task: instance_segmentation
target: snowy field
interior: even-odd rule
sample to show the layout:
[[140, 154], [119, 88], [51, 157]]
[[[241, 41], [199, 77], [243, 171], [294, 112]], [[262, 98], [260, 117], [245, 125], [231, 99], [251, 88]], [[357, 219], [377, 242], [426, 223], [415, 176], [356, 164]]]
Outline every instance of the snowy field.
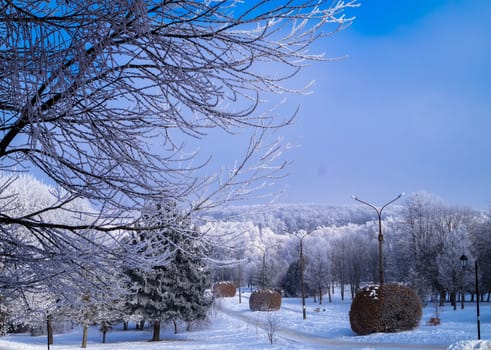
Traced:
[[[165, 340], [156, 343], [147, 341], [151, 338], [151, 328], [144, 331], [129, 330], [124, 332], [120, 327], [115, 327], [107, 336], [107, 344], [101, 344], [101, 335], [97, 327], [90, 328], [88, 349], [99, 350], [140, 350], [173, 349], [180, 350], [203, 349], [369, 349], [383, 349], [387, 350], [406, 349], [491, 349], [491, 341], [472, 342], [471, 339], [477, 339], [475, 303], [466, 303], [464, 311], [459, 308], [455, 311], [448, 305], [439, 309], [441, 321], [440, 326], [430, 326], [425, 323], [436, 314], [434, 304], [425, 308], [420, 326], [412, 331], [389, 334], [378, 333], [366, 336], [358, 336], [351, 331], [348, 316], [351, 300], [340, 301], [339, 295], [335, 295], [332, 303], [317, 304], [311, 299], [307, 299], [307, 320], [302, 319], [301, 300], [296, 298], [283, 298], [281, 310], [274, 312], [250, 312], [248, 305], [248, 293], [243, 293], [242, 304], [237, 296], [233, 298], [220, 299], [211, 314], [209, 321], [199, 329], [174, 335], [170, 327], [162, 329], [162, 336]], [[47, 349], [46, 336], [33, 337], [26, 335], [10, 335], [0, 338], [0, 350], [30, 350]], [[77, 328], [70, 333], [55, 335], [55, 343], [49, 349], [58, 350], [79, 349], [81, 342], [81, 330]], [[481, 303], [481, 339], [491, 339], [491, 304]], [[274, 345], [269, 344], [267, 329], [272, 330]], [[465, 342], [456, 346], [461, 340]]]

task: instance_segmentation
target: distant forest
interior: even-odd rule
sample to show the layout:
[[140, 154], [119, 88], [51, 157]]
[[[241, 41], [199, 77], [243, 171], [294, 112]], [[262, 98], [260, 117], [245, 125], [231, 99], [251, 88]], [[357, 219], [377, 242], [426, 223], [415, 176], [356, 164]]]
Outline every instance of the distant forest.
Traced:
[[[321, 296], [335, 285], [348, 286], [352, 295], [363, 285], [379, 282], [379, 264], [378, 215], [373, 208], [355, 203], [350, 206], [341, 206], [314, 204], [285, 204], [234, 206], [210, 211], [203, 215], [205, 223], [201, 228], [210, 235], [228, 239], [221, 239], [222, 245], [215, 246], [215, 257], [231, 264], [215, 268], [215, 280], [230, 279], [242, 284], [255, 285], [259, 288], [277, 288], [294, 295], [299, 294], [299, 237], [303, 237], [305, 260], [305, 273], [310, 294]], [[464, 254], [472, 261], [479, 260], [480, 277], [491, 274], [491, 223], [489, 212], [448, 205], [435, 195], [424, 192], [408, 195], [382, 212], [382, 241], [383, 270], [386, 281], [406, 284], [416, 289], [423, 300], [438, 298], [456, 303], [464, 292], [475, 293], [471, 272], [463, 271], [459, 259]], [[488, 300], [491, 289], [491, 282], [482, 277], [481, 290]]]

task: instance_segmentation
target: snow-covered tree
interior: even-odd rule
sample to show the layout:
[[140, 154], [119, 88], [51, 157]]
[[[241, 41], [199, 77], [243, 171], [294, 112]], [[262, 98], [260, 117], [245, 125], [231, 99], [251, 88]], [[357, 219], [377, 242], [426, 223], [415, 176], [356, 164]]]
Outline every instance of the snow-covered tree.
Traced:
[[[462, 242], [466, 242], [465, 236], [469, 222], [473, 217], [472, 212], [467, 209], [447, 206], [441, 199], [426, 193], [416, 193], [408, 198], [403, 216], [404, 221], [400, 230], [398, 253], [401, 264], [406, 264], [409, 277], [409, 281], [418, 291], [423, 300], [428, 293], [436, 293], [441, 294], [441, 301], [445, 300], [446, 289], [441, 283], [449, 277], [440, 275], [440, 272], [445, 272], [446, 268], [440, 267], [440, 263], [449, 264], [446, 260], [451, 259], [446, 244], [454, 239], [455, 234], [460, 233]], [[453, 250], [454, 254], [453, 259], [456, 263], [462, 253]], [[461, 242], [457, 247], [464, 247]]]
[[167, 255], [166, 264], [153, 266], [149, 269], [141, 268], [137, 269], [131, 268], [126, 271], [131, 280], [131, 289], [134, 294], [129, 301], [130, 307], [129, 312], [135, 317], [151, 321], [154, 327], [153, 340], [160, 341], [160, 321], [172, 321], [176, 327], [179, 320], [189, 322], [205, 318], [212, 301], [211, 296], [206, 293], [206, 289], [210, 287], [210, 273], [206, 264], [207, 254], [207, 249], [198, 230], [191, 226], [189, 219], [181, 216], [173, 202], [159, 202], [148, 204], [144, 214], [145, 220], [141, 226], [141, 230], [135, 240], [152, 241], [147, 246], [152, 250], [139, 252], [143, 254]]
[[[299, 258], [290, 264], [286, 273], [283, 277], [281, 282], [281, 286], [287, 296], [297, 297], [301, 295], [301, 264]], [[304, 285], [304, 288], [308, 286]]]
[[465, 276], [462, 270], [461, 263], [459, 259], [462, 254], [466, 253], [468, 254], [470, 244], [469, 239], [469, 235], [466, 228], [463, 226], [457, 227], [449, 232], [443, 244], [443, 248], [441, 253], [437, 258], [436, 262], [438, 266], [438, 281], [443, 288], [449, 293], [452, 306], [456, 309], [457, 298], [457, 294], [462, 292], [467, 289], [466, 280]]
[[[3, 232], [21, 229], [34, 240], [38, 240], [44, 246], [37, 253], [44, 260], [66, 259], [72, 240], [64, 238], [66, 231], [83, 238], [89, 229], [104, 232], [117, 241], [121, 229], [135, 229], [136, 216], [147, 200], [172, 199], [189, 211], [245, 197], [284, 167], [284, 160], [280, 160], [281, 146], [266, 138], [267, 131], [288, 124], [290, 116], [283, 119], [273, 108], [285, 94], [301, 92], [303, 87], [288, 87], [286, 81], [298, 73], [306, 61], [321, 60], [323, 56], [307, 51], [315, 41], [344, 27], [353, 20], [343, 13], [347, 8], [355, 6], [354, 2], [305, 0], [284, 2], [227, 0], [223, 1], [115, 1], [85, 0], [40, 2], [36, 0], [17, 0], [3, 3], [0, 9], [0, 119], [0, 170], [17, 171], [37, 170], [63, 190], [57, 200], [20, 215], [2, 208], [0, 222]], [[230, 135], [244, 130], [251, 138], [244, 148], [244, 157], [228, 170], [208, 177], [195, 170], [208, 165], [209, 154], [200, 154], [196, 151], [213, 128]], [[59, 209], [67, 209], [76, 198], [88, 199], [97, 211], [88, 222], [46, 221], [42, 216]], [[24, 251], [4, 249], [0, 252], [19, 260], [27, 256]], [[11, 187], [10, 179], [0, 182], [0, 197], [15, 199], [4, 192]], [[116, 256], [114, 260], [129, 260], [129, 255], [106, 251]], [[72, 261], [81, 264], [81, 257], [75, 256]]]
[[67, 256], [75, 260], [79, 257], [87, 256], [88, 252], [95, 253], [93, 240], [89, 245], [90, 239], [97, 240], [96, 236], [87, 232], [87, 236], [83, 239], [69, 230], [65, 230], [63, 226], [76, 225], [84, 225], [88, 223], [93, 213], [91, 206], [84, 200], [75, 200], [65, 203], [64, 208], [54, 208], [45, 211], [46, 207], [55, 206], [59, 197], [63, 196], [56, 188], [43, 184], [31, 176], [23, 175], [18, 177], [8, 173], [0, 173], [0, 183], [5, 185], [0, 190], [0, 202], [2, 209], [1, 217], [16, 217], [20, 220], [32, 218], [44, 223], [58, 222], [58, 228], [53, 229], [57, 234], [52, 236], [42, 229], [28, 228], [11, 222], [0, 225], [0, 262], [2, 270], [0, 277], [0, 288], [5, 295], [15, 291], [24, 290], [28, 287], [32, 290], [36, 290], [40, 284], [46, 284], [51, 279], [75, 267], [67, 266], [69, 262]]
[[344, 299], [346, 285], [350, 285], [350, 291], [353, 295], [359, 288], [362, 281], [366, 282], [373, 281], [375, 263], [377, 263], [376, 256], [376, 238], [373, 234], [373, 230], [374, 222], [369, 222], [363, 225], [351, 224], [341, 226], [323, 227], [317, 230], [317, 236], [322, 237], [319, 241], [324, 248], [330, 262], [330, 270], [331, 278], [340, 284], [341, 297]]
[[[263, 227], [261, 223], [256, 224], [252, 221], [229, 221], [209, 219], [200, 229], [206, 236], [213, 246], [211, 255], [214, 259], [212, 266], [214, 273], [214, 280], [237, 280], [239, 268], [241, 272], [241, 280], [261, 288], [266, 287], [274, 287], [278, 285], [280, 277], [286, 270], [289, 262], [287, 257], [282, 254], [282, 248], [288, 240], [288, 236], [276, 233], [268, 227]], [[212, 242], [221, 242], [218, 245]]]
[[[89, 299], [92, 309], [95, 304], [99, 310], [113, 304], [123, 290], [117, 288], [120, 283], [114, 261], [105, 257], [105, 252], [109, 250], [114, 251], [114, 247], [106, 244], [107, 238], [99, 232], [87, 230], [83, 237], [74, 233], [68, 229], [62, 228], [63, 225], [83, 225], [90, 221], [94, 211], [88, 202], [80, 199], [66, 203], [64, 207], [46, 211], [42, 209], [57, 202], [60, 193], [56, 188], [42, 183], [31, 176], [25, 175], [15, 176], [11, 174], [1, 173], [0, 180], [9, 184], [3, 191], [4, 197], [0, 198], [2, 209], [10, 215], [18, 217], [35, 213], [38, 220], [48, 223], [62, 223], [53, 237], [46, 236], [43, 230], [30, 230], [18, 225], [0, 225], [0, 246], [3, 253], [0, 257], [1, 270], [0, 281], [0, 292], [2, 303], [6, 310], [7, 321], [15, 325], [29, 326], [32, 330], [45, 329], [47, 317], [55, 323], [67, 321], [83, 323], [80, 316], [86, 308]], [[90, 316], [89, 322], [100, 321]]]
[[315, 292], [317, 292], [319, 297], [319, 303], [322, 304], [324, 293], [329, 290], [330, 284], [332, 280], [331, 271], [331, 264], [329, 256], [329, 251], [328, 244], [319, 237], [308, 237], [313, 238], [306, 241], [308, 256], [308, 263], [305, 268], [305, 279]]
[[[469, 225], [469, 237], [471, 244], [471, 246], [468, 252], [463, 252], [470, 258], [473, 254], [477, 260], [478, 258], [479, 269], [482, 276], [491, 276], [491, 209], [479, 216], [476, 216], [471, 225]], [[489, 278], [482, 278], [479, 282], [479, 286], [482, 293], [488, 293], [488, 299], [491, 298], [491, 282]]]
[[178, 250], [168, 265], [163, 268], [163, 273], [162, 288], [165, 290], [162, 301], [165, 305], [165, 311], [162, 318], [165, 321], [169, 321], [173, 322], [175, 332], [177, 333], [177, 323], [181, 320], [187, 322], [189, 327], [191, 322], [205, 319], [208, 313], [208, 310], [212, 303], [212, 296], [207, 290], [211, 287], [210, 278], [210, 273], [201, 254], [201, 248], [198, 248], [199, 242], [186, 242], [192, 246], [188, 247], [184, 246]]

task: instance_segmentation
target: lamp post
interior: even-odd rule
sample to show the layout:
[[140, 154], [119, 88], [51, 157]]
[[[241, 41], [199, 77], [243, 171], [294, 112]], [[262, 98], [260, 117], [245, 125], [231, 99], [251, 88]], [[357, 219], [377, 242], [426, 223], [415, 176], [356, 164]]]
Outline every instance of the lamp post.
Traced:
[[[478, 263], [476, 259], [474, 268], [475, 276], [476, 300], [477, 325], [477, 332], [478, 340], [480, 340], [480, 311], [479, 298], [480, 298], [479, 294], [479, 290], [478, 269]], [[466, 270], [468, 260], [467, 256], [463, 254], [460, 258], [461, 265], [463, 270]]]
[[53, 344], [52, 324], [52, 322], [51, 315], [48, 310], [47, 313], [47, 318], [46, 316], [47, 322], [47, 349], [50, 350], [50, 345]]
[[304, 321], [306, 318], [306, 308], [305, 299], [304, 278], [304, 267], [303, 246], [303, 240], [309, 233], [309, 232], [301, 230], [301, 231], [294, 233], [293, 235], [299, 239], [300, 245], [300, 253], [299, 251], [300, 257], [300, 264], [301, 284], [302, 304], [303, 316]]
[[403, 192], [396, 197], [390, 201], [385, 204], [379, 209], [375, 206], [365, 201], [361, 200], [354, 195], [352, 195], [352, 198], [357, 201], [370, 207], [376, 211], [378, 216], [379, 230], [378, 236], [379, 246], [379, 280], [381, 285], [384, 284], [384, 274], [383, 263], [382, 244], [383, 240], [382, 227], [382, 219], [381, 221], [382, 212], [386, 207], [394, 202], [400, 198], [405, 194]]

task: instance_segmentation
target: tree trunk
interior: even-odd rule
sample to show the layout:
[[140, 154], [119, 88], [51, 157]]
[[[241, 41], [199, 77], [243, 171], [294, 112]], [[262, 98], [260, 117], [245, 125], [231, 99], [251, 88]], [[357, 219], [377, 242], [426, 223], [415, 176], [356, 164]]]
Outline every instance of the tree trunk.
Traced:
[[153, 327], [153, 334], [152, 341], [160, 341], [160, 321], [155, 321]]
[[123, 330], [126, 330], [124, 331], [128, 330], [128, 321], [124, 321], [123, 324]]
[[177, 324], [176, 320], [171, 321], [173, 322], [174, 328], [174, 334], [177, 334], [178, 332]]
[[446, 297], [446, 291], [441, 289], [440, 294], [439, 306], [444, 306], [444, 304]]
[[82, 343], [81, 348], [87, 348], [88, 329], [88, 322], [86, 321], [84, 321], [83, 326], [83, 330]]
[[450, 297], [450, 301], [451, 305], [453, 308], [453, 310], [456, 310], [457, 305], [457, 301], [456, 292], [451, 292], [449, 296]]
[[322, 287], [319, 286], [319, 304], [322, 304]]
[[102, 340], [102, 343], [105, 344], [106, 342], [106, 335], [108, 330], [108, 326], [106, 322], [105, 321], [101, 321]]
[[52, 320], [52, 316], [50, 315], [48, 315], [47, 320], [47, 333], [48, 343], [49, 345], [53, 345], [53, 335]]

